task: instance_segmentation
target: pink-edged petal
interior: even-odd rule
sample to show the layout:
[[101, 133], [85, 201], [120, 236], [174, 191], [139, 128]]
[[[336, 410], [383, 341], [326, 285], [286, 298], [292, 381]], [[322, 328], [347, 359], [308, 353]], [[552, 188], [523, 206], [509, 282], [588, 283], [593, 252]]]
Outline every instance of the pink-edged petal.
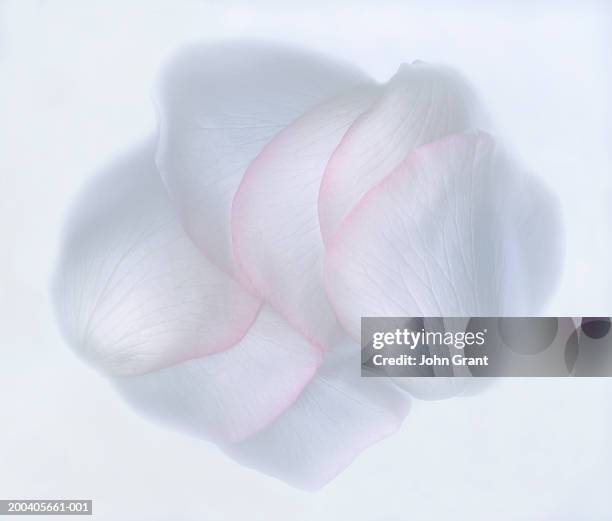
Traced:
[[232, 200], [248, 166], [274, 136], [287, 125], [324, 100], [369, 80], [363, 73], [343, 63], [312, 53], [271, 44], [247, 41], [195, 47], [182, 52], [171, 61], [162, 74], [157, 99], [159, 123], [159, 142], [157, 162], [167, 188], [176, 203], [186, 230], [200, 249], [217, 265], [229, 273], [237, 275], [231, 246], [230, 219]]
[[280, 132], [263, 150], [248, 169], [234, 200], [232, 219], [233, 242], [237, 261], [259, 293], [280, 312], [300, 331], [319, 345], [330, 346], [336, 328], [336, 320], [323, 287], [322, 271], [324, 251], [318, 222], [317, 201], [321, 179], [329, 158], [352, 121], [369, 106], [378, 93], [378, 87], [368, 85], [356, 88], [317, 107]]
[[512, 315], [528, 316], [539, 311], [556, 286], [563, 257], [562, 227], [556, 200], [536, 179], [519, 169], [500, 152], [491, 138], [483, 133], [455, 135], [418, 149], [389, 176], [369, 193], [350, 214], [333, 238], [327, 251], [325, 274], [328, 295], [340, 321], [354, 338], [359, 338], [360, 316], [448, 316], [452, 317]]
[[409, 410], [409, 397], [384, 377], [361, 378], [359, 347], [348, 342], [327, 353], [322, 367], [291, 408], [265, 429], [242, 443], [225, 447], [226, 452], [240, 463], [277, 478], [299, 488], [311, 490], [318, 489], [330, 481], [349, 465], [367, 447], [396, 432]]
[[346, 216], [367, 191], [389, 174], [410, 152], [419, 146], [450, 134], [474, 128], [487, 120], [481, 113], [474, 94], [461, 76], [453, 70], [445, 67], [416, 62], [411, 65], [402, 65], [396, 74], [385, 86], [380, 97], [374, 105], [354, 122], [330, 160], [321, 186], [319, 209], [322, 233], [326, 242]]
[[71, 217], [54, 285], [54, 295], [59, 323], [65, 336], [76, 352], [110, 374], [125, 375], [145, 373], [192, 358], [225, 350], [240, 340], [254, 319], [260, 304], [258, 299], [246, 292], [232, 279], [209, 262], [199, 251], [185, 233], [171, 206], [155, 166], [153, 145], [146, 145], [109, 167], [82, 195]]
[[114, 382], [123, 396], [140, 412], [195, 436], [221, 443], [239, 442], [264, 428], [291, 405], [311, 379], [321, 362], [322, 354], [289, 326], [285, 320], [265, 305], [253, 325], [241, 341], [224, 352], [191, 360], [148, 374], [129, 377], [115, 378]]

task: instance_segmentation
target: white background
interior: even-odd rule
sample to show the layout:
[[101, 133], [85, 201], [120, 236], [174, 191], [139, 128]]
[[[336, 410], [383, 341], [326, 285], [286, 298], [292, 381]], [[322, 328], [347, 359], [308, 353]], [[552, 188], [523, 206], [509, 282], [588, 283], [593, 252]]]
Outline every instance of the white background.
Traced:
[[319, 493], [303, 493], [232, 463], [213, 446], [159, 428], [129, 410], [100, 376], [80, 363], [65, 346], [56, 329], [48, 294], [63, 220], [80, 187], [99, 167], [155, 129], [151, 92], [158, 64], [168, 53], [187, 42], [253, 36], [305, 45], [359, 64], [381, 82], [390, 77], [402, 62], [420, 60], [449, 63], [462, 71], [477, 88], [503, 136], [525, 162], [559, 195], [566, 223], [567, 245], [564, 279], [546, 315], [612, 315], [612, 282], [610, 145], [612, 136], [610, 12], [602, 2], [473, 2], [167, 2], [0, 1], [0, 239], [0, 414], [0, 498], [93, 498], [97, 520], [301, 521], [351, 519], [369, 521], [446, 520], [495, 521], [608, 521], [612, 516], [609, 492], [612, 481], [612, 382], [601, 380], [505, 380], [480, 397], [436, 403], [416, 402], [401, 432], [367, 451], [344, 473]]

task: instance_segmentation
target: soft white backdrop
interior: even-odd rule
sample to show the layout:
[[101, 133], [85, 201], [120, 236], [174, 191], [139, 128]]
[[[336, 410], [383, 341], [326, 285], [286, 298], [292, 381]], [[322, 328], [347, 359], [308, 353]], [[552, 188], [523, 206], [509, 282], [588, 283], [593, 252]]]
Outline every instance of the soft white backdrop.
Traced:
[[0, 0], [0, 235], [3, 239], [0, 260], [0, 498], [92, 498], [98, 520], [280, 521], [285, 520], [441, 521], [610, 520], [612, 507], [607, 497], [612, 479], [612, 380], [506, 380], [480, 397], [437, 403], [416, 403], [401, 432], [363, 454], [343, 475], [317, 494], [302, 493], [226, 460], [214, 447], [159, 428], [130, 411], [96, 373], [81, 364], [65, 346], [56, 329], [48, 294], [63, 219], [80, 186], [104, 163], [155, 129], [151, 89], [159, 62], [178, 46], [194, 41], [249, 36], [301, 44], [353, 61], [383, 82], [402, 63], [416, 59], [448, 63], [463, 71], [477, 88], [502, 134], [524, 161], [558, 193], [566, 220], [568, 248], [563, 282], [546, 315], [612, 315], [610, 175], [612, 133], [610, 13], [604, 2], [463, 2], [214, 2], [198, 1], [166, 2]]

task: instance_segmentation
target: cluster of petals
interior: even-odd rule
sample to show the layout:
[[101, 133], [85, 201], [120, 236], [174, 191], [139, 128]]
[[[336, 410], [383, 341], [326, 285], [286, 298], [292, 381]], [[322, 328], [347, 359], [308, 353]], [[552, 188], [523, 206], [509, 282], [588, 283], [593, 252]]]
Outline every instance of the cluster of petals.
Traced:
[[370, 445], [397, 431], [408, 412], [411, 396], [429, 399], [458, 395], [469, 385], [462, 379], [411, 378], [399, 385], [387, 378], [361, 378], [359, 341], [361, 316], [488, 316], [538, 313], [557, 284], [562, 256], [561, 225], [556, 201], [539, 180], [514, 161], [487, 131], [488, 123], [470, 86], [454, 69], [417, 62], [403, 66], [383, 85], [349, 64], [298, 49], [257, 42], [232, 42], [191, 47], [178, 53], [163, 68], [156, 91], [157, 134], [109, 164], [82, 193], [69, 220], [54, 288], [58, 320], [68, 342], [78, 354], [103, 372], [137, 410], [185, 432], [213, 442], [235, 460], [300, 488], [315, 489], [330, 481]]

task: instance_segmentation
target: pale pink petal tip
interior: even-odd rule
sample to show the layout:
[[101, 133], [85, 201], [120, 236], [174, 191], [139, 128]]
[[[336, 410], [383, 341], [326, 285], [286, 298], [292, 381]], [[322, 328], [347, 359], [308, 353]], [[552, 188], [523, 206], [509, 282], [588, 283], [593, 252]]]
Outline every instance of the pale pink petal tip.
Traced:
[[228, 349], [241, 339], [256, 316], [260, 303], [233, 280], [203, 257], [183, 230], [171, 206], [153, 161], [153, 146], [147, 144], [114, 164], [97, 178], [82, 195], [71, 216], [54, 284], [54, 296], [59, 324], [66, 338], [76, 352], [111, 375], [142, 374], [191, 359]]

